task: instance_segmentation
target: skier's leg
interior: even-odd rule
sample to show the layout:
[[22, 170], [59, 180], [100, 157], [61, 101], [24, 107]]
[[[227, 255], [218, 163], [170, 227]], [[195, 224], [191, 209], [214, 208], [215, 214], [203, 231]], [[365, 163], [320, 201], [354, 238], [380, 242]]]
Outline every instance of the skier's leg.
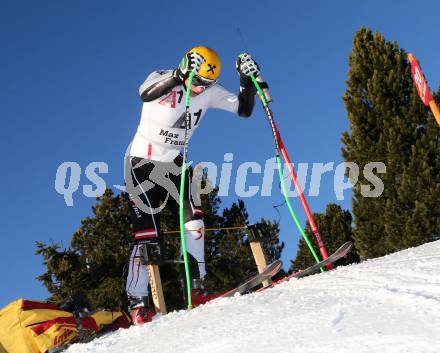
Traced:
[[[203, 219], [203, 213], [201, 205], [196, 205], [192, 198], [200, 191], [192, 189], [192, 185], [193, 169], [189, 168], [185, 182], [184, 208], [185, 222], [185, 238], [188, 257], [192, 291], [192, 303], [194, 307], [205, 303], [219, 296], [218, 295], [206, 293], [203, 282], [206, 275], [205, 255], [204, 253], [205, 227]], [[186, 293], [187, 295], [186, 280], [182, 281], [185, 300], [187, 302]], [[185, 270], [182, 263], [181, 269], [182, 279], [185, 279]], [[180, 185], [180, 178], [174, 181], [176, 185]], [[199, 196], [194, 199], [200, 199], [200, 194]]]
[[204, 249], [205, 241], [205, 227], [203, 219], [204, 214], [201, 205], [196, 206], [193, 200], [193, 192], [198, 193], [197, 199], [200, 199], [200, 194], [198, 190], [194, 190], [192, 185], [193, 175], [193, 169], [189, 168], [187, 176], [184, 200], [184, 208], [186, 217], [185, 220], [185, 236], [188, 252], [197, 263], [200, 282], [201, 284], [206, 274], [206, 270]]
[[195, 219], [189, 221], [185, 223], [185, 235], [187, 251], [190, 258], [190, 267], [197, 266], [197, 269], [193, 269], [191, 272], [195, 275], [197, 275], [197, 277], [194, 276], [193, 279], [198, 279], [203, 280], [206, 275], [206, 270], [204, 252], [204, 237], [205, 229], [203, 219]]
[[[206, 271], [204, 256], [204, 231], [203, 212], [201, 208], [196, 206], [192, 200], [192, 185], [191, 185], [193, 173], [192, 168], [188, 168], [185, 179], [184, 202], [184, 220], [186, 247], [188, 255], [191, 279], [197, 283], [205, 277]], [[170, 179], [178, 190], [180, 190], [181, 174], [176, 175], [171, 174]], [[179, 214], [179, 204], [173, 199], [169, 204], [171, 211], [178, 216]], [[173, 161], [178, 168], [181, 168], [182, 162], [181, 156], [179, 156]]]
[[[205, 229], [203, 219], [203, 213], [200, 208], [195, 207], [191, 200], [188, 198], [184, 209], [188, 209], [187, 214], [192, 214], [191, 219], [187, 220], [185, 224], [185, 236], [189, 260], [189, 264], [192, 281], [192, 303], [194, 307], [204, 304], [209, 301], [218, 297], [218, 294], [209, 293], [205, 290], [204, 283], [204, 279], [206, 275], [206, 269], [204, 249], [205, 237]], [[191, 207], [192, 213], [188, 212]]]
[[154, 166], [151, 162], [137, 158], [131, 158], [126, 164], [128, 171], [126, 171], [126, 182], [129, 208], [133, 225], [134, 237], [134, 246], [130, 257], [126, 287], [126, 290], [130, 300], [130, 309], [133, 310], [139, 307], [147, 308], [149, 304], [148, 297], [148, 291], [149, 275], [147, 269], [142, 260], [141, 251], [143, 247], [151, 245], [154, 253], [155, 244], [158, 245], [159, 223], [159, 213], [153, 210], [158, 207], [160, 196], [160, 190], [154, 187], [149, 189], [147, 182], [150, 173]]

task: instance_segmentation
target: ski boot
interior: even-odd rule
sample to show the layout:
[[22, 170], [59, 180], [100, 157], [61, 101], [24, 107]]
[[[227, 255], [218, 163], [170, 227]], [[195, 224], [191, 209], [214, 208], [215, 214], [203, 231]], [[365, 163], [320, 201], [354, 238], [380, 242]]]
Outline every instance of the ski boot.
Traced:
[[220, 294], [216, 294], [210, 293], [206, 291], [203, 285], [203, 281], [200, 279], [193, 279], [192, 281], [193, 283], [191, 292], [192, 304], [194, 308], [198, 306], [202, 305], [220, 296]]
[[151, 322], [156, 313], [153, 309], [149, 308], [148, 303], [148, 297], [137, 297], [129, 296], [129, 300], [130, 304], [129, 306], [129, 310], [131, 314], [132, 323], [135, 325], [141, 325], [146, 323]]

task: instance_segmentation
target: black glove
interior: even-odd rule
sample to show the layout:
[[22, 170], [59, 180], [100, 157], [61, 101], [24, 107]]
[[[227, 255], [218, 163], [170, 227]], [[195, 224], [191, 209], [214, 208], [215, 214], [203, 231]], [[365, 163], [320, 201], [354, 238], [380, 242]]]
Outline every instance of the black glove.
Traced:
[[245, 53], [238, 55], [238, 57], [236, 63], [236, 68], [241, 78], [249, 80], [251, 76], [258, 77], [258, 76], [260, 72], [259, 66], [256, 62], [249, 54]]
[[185, 55], [181, 61], [178, 68], [174, 72], [174, 77], [181, 81], [183, 83], [188, 79], [191, 72], [194, 71], [197, 76], [201, 66], [205, 61], [204, 57], [198, 53], [190, 52]]

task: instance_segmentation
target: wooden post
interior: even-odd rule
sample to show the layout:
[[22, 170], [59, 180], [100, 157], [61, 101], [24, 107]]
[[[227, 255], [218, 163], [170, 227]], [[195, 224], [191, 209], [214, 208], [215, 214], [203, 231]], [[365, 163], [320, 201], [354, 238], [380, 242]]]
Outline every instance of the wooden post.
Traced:
[[[250, 244], [251, 249], [257, 266], [258, 272], [261, 273], [266, 269], [267, 265], [266, 259], [264, 253], [261, 243], [258, 239], [261, 238], [261, 234], [259, 230], [253, 225], [249, 225], [247, 228], [247, 232]], [[262, 281], [263, 287], [267, 287], [271, 285], [271, 280], [267, 280], [263, 282]]]
[[149, 273], [149, 280], [152, 296], [153, 301], [156, 312], [165, 315], [167, 312], [163, 291], [161, 279], [158, 265], [149, 264], [151, 265], [147, 265], [147, 269]]
[[[261, 244], [259, 241], [251, 241], [250, 244], [251, 249], [258, 269], [259, 273], [263, 272], [266, 267], [267, 267], [267, 263], [264, 254]], [[263, 287], [267, 287], [271, 285], [271, 280], [267, 280], [263, 282], [262, 281]]]

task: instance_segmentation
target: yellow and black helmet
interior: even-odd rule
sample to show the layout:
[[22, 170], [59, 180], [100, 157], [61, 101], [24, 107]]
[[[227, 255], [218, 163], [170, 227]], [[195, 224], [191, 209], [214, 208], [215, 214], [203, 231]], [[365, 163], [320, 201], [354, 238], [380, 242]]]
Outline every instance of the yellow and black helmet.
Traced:
[[221, 62], [219, 57], [217, 53], [212, 49], [208, 47], [204, 46], [198, 46], [188, 50], [187, 54], [196, 52], [204, 57], [205, 61], [201, 66], [198, 74], [201, 78], [214, 81], [217, 81], [220, 75], [221, 71]]

